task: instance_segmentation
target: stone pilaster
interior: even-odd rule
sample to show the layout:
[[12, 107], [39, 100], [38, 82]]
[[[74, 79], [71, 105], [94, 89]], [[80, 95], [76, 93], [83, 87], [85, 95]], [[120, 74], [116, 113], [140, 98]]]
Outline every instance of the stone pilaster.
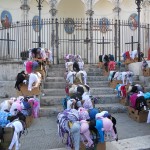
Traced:
[[150, 0], [144, 0], [142, 4], [142, 11], [141, 9], [143, 16], [142, 18], [145, 20], [141, 20], [145, 23], [149, 23], [150, 21], [150, 13], [149, 15], [150, 7]]
[[90, 39], [89, 42], [91, 42], [87, 45], [89, 45], [88, 50], [88, 54], [89, 54], [87, 62], [88, 60], [89, 64], [91, 61], [92, 63], [94, 58], [93, 57], [93, 13], [94, 15], [93, 7], [95, 0], [85, 0], [84, 3], [85, 1], [86, 14], [89, 19], [89, 37], [86, 38]]
[[50, 12], [52, 18], [56, 18], [55, 17], [57, 13], [57, 8], [58, 0], [47, 0], [47, 1], [49, 4], [50, 8], [49, 12]]
[[52, 20], [50, 21], [52, 21], [51, 36], [51, 46], [50, 50], [52, 51], [52, 54], [54, 57], [55, 62], [53, 63], [57, 63], [57, 57], [58, 43], [56, 40], [56, 32], [55, 23], [55, 19], [57, 14], [57, 10], [58, 2], [59, 4], [60, 0], [46, 0], [48, 3], [50, 7], [50, 10], [49, 10]]
[[29, 20], [28, 19], [28, 13], [30, 9], [30, 8], [29, 4], [30, 0], [19, 0], [21, 1], [21, 5], [20, 9], [22, 10], [22, 18], [21, 16], [22, 20], [23, 21]]
[[140, 20], [148, 25], [147, 26], [147, 27], [145, 31], [145, 47], [146, 51], [145, 52], [145, 56], [149, 55], [148, 54], [148, 50], [150, 47], [149, 43], [150, 37], [149, 29], [148, 29], [150, 26], [150, 25], [147, 24], [150, 24], [150, 13], [149, 15], [150, 9], [150, 0], [144, 0], [142, 4], [142, 10], [141, 8], [142, 13], [141, 18], [144, 20]]
[[120, 5], [121, 4], [123, 0], [107, 0], [112, 3], [114, 7], [113, 9], [114, 17], [115, 20], [120, 20], [120, 14], [121, 10]]
[[[121, 10], [120, 5], [121, 4], [123, 0], [109, 0], [107, 1], [111, 2], [114, 7], [113, 9], [114, 19], [114, 20], [120, 20], [121, 18], [120, 19], [120, 14]], [[119, 43], [117, 42], [114, 46], [115, 50], [116, 48], [117, 53], [117, 57], [118, 59], [118, 55], [120, 59], [119, 47]], [[120, 36], [119, 29], [119, 24], [118, 23], [120, 22], [117, 21], [117, 26], [116, 31], [117, 29], [116, 33], [117, 31], [117, 39], [115, 40], [119, 41], [119, 34]]]
[[[29, 2], [32, 0], [19, 0], [21, 1], [21, 5], [20, 9], [22, 10], [22, 17], [21, 15], [22, 20], [20, 21], [26, 22], [28, 19], [28, 13], [30, 9]], [[28, 32], [26, 27], [24, 31], [24, 32], [23, 36], [24, 34], [24, 50], [26, 50], [30, 47], [27, 47], [28, 36]], [[17, 26], [19, 26], [19, 22], [17, 22]], [[18, 29], [19, 31], [19, 28]], [[19, 39], [18, 40], [19, 42]]]

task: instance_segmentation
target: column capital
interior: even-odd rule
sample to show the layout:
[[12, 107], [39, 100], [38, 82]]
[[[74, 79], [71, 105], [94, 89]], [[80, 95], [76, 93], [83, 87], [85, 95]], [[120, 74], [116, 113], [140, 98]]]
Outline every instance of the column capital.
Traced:
[[30, 9], [29, 2], [32, 0], [20, 0], [21, 2], [21, 4], [20, 9], [23, 10], [29, 11]]
[[58, 2], [59, 4], [60, 0], [46, 0], [46, 1], [49, 5], [50, 6], [50, 10], [49, 11], [52, 16], [52, 17], [56, 16], [57, 13], [57, 9], [56, 9], [58, 5]]
[[53, 8], [52, 7], [49, 11], [50, 13], [53, 17], [56, 16], [57, 12], [57, 9]]
[[86, 11], [86, 14], [90, 16], [92, 16], [94, 13], [94, 11], [90, 9]]
[[120, 15], [119, 15], [121, 11], [120, 4], [124, 1], [122, 0], [107, 0], [112, 3], [114, 7], [113, 10], [114, 15], [114, 19], [118, 19], [119, 20], [120, 19]]
[[94, 4], [96, 0], [80, 0], [84, 3], [85, 7], [86, 15], [89, 16], [93, 16], [94, 13], [93, 8]]
[[119, 13], [120, 11], [121, 13], [121, 8], [117, 6], [118, 7], [114, 7], [113, 12]]

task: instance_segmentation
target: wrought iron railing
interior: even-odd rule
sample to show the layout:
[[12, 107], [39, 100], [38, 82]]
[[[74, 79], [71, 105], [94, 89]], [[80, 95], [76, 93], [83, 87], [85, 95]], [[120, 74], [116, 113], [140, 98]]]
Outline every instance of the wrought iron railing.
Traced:
[[[83, 18], [83, 19], [62, 18], [58, 19], [42, 19], [40, 26], [41, 26], [41, 37], [42, 47], [45, 47], [51, 50], [53, 54], [53, 59], [54, 63], [58, 64], [59, 63], [63, 63], [63, 59], [65, 54], [79, 54], [85, 61], [85, 63], [98, 63], [98, 56], [104, 54], [113, 54], [116, 60], [120, 60], [122, 57], [122, 53], [129, 50], [137, 49], [138, 35], [137, 27], [132, 25], [127, 21], [108, 20], [104, 22], [98, 19], [93, 19], [93, 24], [92, 29], [93, 35], [93, 39], [90, 39], [90, 27], [91, 29], [90, 22], [91, 20]], [[39, 27], [38, 22], [34, 21], [19, 22], [13, 23], [9, 28], [5, 28], [0, 25], [0, 60], [14, 60], [25, 59], [27, 55], [27, 50], [30, 48], [38, 47], [39, 37]], [[147, 57], [147, 51], [149, 47], [150, 43], [150, 29], [149, 24], [141, 24], [141, 50]], [[91, 44], [92, 42], [92, 48]]]

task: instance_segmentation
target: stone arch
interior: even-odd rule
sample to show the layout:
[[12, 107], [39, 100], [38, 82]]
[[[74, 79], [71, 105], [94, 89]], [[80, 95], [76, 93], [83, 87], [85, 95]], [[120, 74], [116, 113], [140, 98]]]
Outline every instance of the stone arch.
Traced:
[[68, 17], [77, 18], [81, 18], [85, 16], [84, 4], [83, 4], [81, 0], [61, 0], [58, 5], [57, 8], [58, 12], [57, 17]]
[[93, 7], [94, 13], [94, 17], [97, 18], [106, 17], [110, 19], [113, 18], [113, 14], [112, 11], [114, 7], [108, 0], [107, 1], [105, 0], [97, 0], [94, 6]]

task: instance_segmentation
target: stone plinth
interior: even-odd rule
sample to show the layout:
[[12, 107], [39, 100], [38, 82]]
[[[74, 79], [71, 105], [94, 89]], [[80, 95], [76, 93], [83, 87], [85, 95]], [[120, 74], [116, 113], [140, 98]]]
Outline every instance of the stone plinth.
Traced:
[[[142, 62], [135, 62], [137, 63], [132, 63], [128, 65], [128, 69], [134, 73], [134, 75], [138, 75], [142, 76], [143, 74], [142, 69], [141, 65], [142, 67]], [[150, 61], [146, 61], [148, 62], [148, 66], [150, 67]]]

